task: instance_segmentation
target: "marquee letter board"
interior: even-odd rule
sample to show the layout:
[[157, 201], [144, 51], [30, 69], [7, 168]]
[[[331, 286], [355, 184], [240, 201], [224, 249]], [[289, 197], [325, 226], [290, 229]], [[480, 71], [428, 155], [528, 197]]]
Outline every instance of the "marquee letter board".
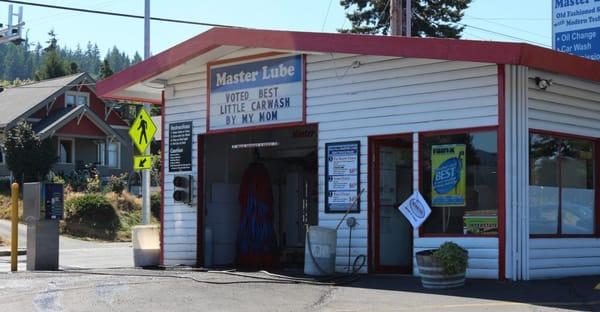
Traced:
[[[345, 213], [350, 205], [352, 205], [359, 194], [360, 180], [360, 141], [345, 142], [327, 143], [325, 147], [325, 212], [330, 213]], [[357, 201], [349, 212], [360, 213], [360, 200]]]

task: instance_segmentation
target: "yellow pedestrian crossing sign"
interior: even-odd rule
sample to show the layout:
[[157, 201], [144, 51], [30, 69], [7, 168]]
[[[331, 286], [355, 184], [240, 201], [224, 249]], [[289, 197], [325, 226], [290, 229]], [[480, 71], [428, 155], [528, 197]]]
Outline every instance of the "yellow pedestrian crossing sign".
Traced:
[[145, 155], [143, 156], [134, 156], [134, 170], [138, 170], [151, 169], [152, 167], [152, 160], [153, 156], [149, 155]]
[[141, 109], [130, 129], [129, 134], [140, 153], [144, 154], [147, 148], [151, 142], [157, 130], [156, 126], [153, 122], [150, 116], [145, 109]]

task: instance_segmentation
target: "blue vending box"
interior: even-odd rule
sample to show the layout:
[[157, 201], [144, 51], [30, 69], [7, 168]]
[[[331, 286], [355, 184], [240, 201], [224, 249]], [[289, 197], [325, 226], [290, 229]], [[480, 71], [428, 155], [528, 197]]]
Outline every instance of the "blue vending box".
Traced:
[[44, 193], [43, 193], [45, 213], [45, 219], [50, 220], [59, 220], [63, 219], [64, 211], [64, 188], [63, 184], [49, 183], [44, 184]]

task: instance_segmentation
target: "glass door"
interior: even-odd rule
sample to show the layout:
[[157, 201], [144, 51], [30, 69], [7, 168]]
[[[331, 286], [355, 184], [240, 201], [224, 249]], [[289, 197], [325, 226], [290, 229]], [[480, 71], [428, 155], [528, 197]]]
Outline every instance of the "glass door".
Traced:
[[378, 272], [403, 273], [411, 273], [412, 267], [412, 246], [413, 238], [411, 225], [398, 209], [399, 205], [407, 199], [412, 193], [412, 144], [409, 138], [398, 138], [372, 141], [373, 165], [372, 171], [373, 199], [373, 211], [375, 246], [374, 269]]

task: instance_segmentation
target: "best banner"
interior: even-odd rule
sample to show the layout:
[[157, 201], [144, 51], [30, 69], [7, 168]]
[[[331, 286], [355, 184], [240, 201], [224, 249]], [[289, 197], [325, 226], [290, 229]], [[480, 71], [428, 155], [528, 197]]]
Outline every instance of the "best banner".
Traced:
[[437, 207], [460, 207], [466, 205], [466, 144], [447, 144], [445, 145], [433, 145], [431, 153], [432, 175], [432, 191], [431, 198], [432, 206]]

